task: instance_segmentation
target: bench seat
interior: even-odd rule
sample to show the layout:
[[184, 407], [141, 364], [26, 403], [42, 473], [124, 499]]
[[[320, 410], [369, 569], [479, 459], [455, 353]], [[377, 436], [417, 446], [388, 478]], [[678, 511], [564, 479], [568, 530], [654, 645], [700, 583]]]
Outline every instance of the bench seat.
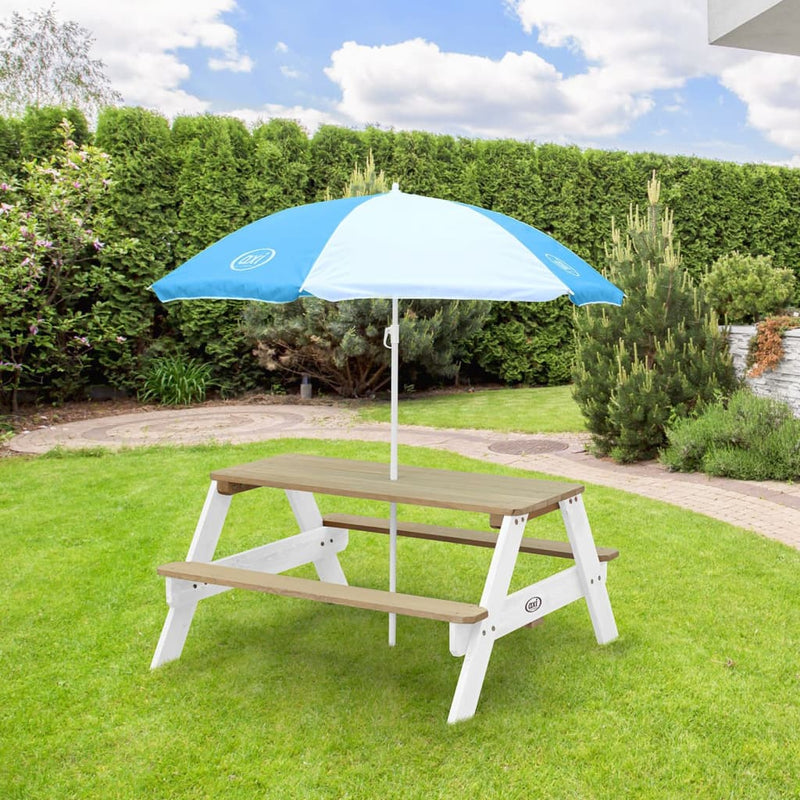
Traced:
[[278, 574], [274, 574], [211, 563], [186, 561], [169, 563], [158, 567], [158, 575], [199, 583], [211, 584], [251, 590], [291, 597], [315, 600], [328, 603], [462, 624], [474, 623], [488, 617], [488, 611], [483, 607], [468, 603], [345, 585]]
[[[397, 521], [397, 533], [401, 536], [493, 548], [498, 538], [496, 533], [411, 522]], [[323, 524], [329, 527], [389, 534], [389, 522], [386, 518], [334, 513], [323, 516]], [[556, 541], [523, 537], [519, 552], [573, 559], [573, 554], [569, 542]], [[619, 551], [612, 548], [596, 547], [599, 561], [607, 562], [619, 557]]]

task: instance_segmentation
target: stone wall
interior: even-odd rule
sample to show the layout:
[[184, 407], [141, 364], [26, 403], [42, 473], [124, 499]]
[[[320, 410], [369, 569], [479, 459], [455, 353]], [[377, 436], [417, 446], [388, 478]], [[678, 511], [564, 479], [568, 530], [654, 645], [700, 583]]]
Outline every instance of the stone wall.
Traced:
[[[755, 394], [782, 399], [791, 405], [796, 416], [800, 416], [800, 329], [794, 329], [784, 333], [783, 342], [785, 354], [780, 364], [773, 370], [766, 371], [759, 378], [746, 378], [747, 383]], [[756, 327], [752, 326], [731, 326], [729, 340], [735, 368], [740, 377], [746, 373], [746, 360], [749, 341], [755, 335]]]

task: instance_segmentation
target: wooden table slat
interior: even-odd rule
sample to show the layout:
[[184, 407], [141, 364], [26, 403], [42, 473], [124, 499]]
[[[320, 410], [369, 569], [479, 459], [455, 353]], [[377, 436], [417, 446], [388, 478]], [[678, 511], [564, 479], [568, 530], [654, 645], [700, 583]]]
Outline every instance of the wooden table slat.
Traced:
[[219, 482], [247, 486], [263, 486], [384, 501], [504, 515], [534, 514], [583, 491], [581, 484], [480, 473], [469, 473], [400, 465], [397, 481], [390, 480], [388, 464], [295, 454], [285, 454], [212, 472], [211, 477]]

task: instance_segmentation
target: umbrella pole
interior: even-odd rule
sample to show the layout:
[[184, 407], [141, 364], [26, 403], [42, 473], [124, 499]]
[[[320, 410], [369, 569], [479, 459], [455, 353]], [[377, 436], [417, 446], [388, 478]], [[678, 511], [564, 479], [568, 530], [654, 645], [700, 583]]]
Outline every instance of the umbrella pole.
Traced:
[[[390, 464], [390, 480], [398, 480], [398, 407], [399, 383], [399, 326], [398, 297], [392, 297], [392, 324], [390, 330], [391, 356], [391, 429]], [[389, 591], [396, 592], [397, 552], [397, 504], [393, 502], [390, 506], [390, 547], [389, 570]], [[396, 642], [396, 617], [395, 613], [389, 613], [388, 646], [394, 646]]]

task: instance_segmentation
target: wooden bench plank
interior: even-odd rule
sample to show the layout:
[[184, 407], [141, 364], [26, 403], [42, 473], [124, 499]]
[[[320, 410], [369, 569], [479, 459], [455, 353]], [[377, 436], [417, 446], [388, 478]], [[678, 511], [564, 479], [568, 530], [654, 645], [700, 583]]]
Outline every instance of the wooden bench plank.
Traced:
[[[398, 535], [421, 539], [434, 540], [484, 547], [495, 547], [497, 539], [497, 533], [440, 526], [411, 522], [398, 521]], [[343, 514], [328, 514], [323, 517], [323, 524], [330, 527], [389, 534], [389, 522], [386, 518]], [[564, 542], [523, 537], [519, 552], [573, 559], [573, 554], [569, 542]], [[619, 556], [618, 550], [611, 548], [597, 547], [598, 559], [602, 562], [611, 561]]]
[[468, 603], [345, 585], [278, 574], [267, 573], [204, 562], [173, 562], [158, 567], [158, 573], [163, 576], [201, 583], [227, 586], [298, 598], [404, 615], [464, 624], [474, 623], [488, 616], [488, 611], [483, 607]]

